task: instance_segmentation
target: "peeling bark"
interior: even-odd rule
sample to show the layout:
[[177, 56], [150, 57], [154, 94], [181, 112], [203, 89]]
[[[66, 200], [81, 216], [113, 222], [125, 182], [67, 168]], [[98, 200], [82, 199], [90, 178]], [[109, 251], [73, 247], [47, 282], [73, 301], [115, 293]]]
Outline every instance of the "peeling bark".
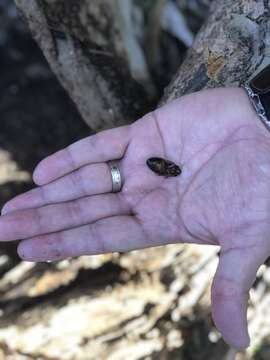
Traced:
[[213, 2], [211, 7], [209, 16], [207, 21], [197, 36], [192, 48], [189, 50], [185, 60], [169, 87], [166, 89], [163, 103], [174, 99], [182, 95], [203, 89], [208, 88], [227, 86], [237, 86], [263, 67], [270, 62], [270, 16], [269, 1], [259, 0], [219, 0]]

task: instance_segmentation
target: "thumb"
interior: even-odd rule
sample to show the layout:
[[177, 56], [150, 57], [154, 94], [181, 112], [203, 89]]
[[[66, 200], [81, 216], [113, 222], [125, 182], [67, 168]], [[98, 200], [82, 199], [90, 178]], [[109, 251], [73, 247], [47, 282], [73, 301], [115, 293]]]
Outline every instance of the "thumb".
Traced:
[[263, 250], [259, 243], [256, 248], [234, 248], [221, 252], [218, 268], [213, 281], [211, 299], [212, 297], [212, 315], [216, 326], [221, 333], [225, 341], [231, 346], [237, 349], [242, 350], [249, 346], [250, 340], [247, 327], [247, 308], [249, 296], [249, 291], [256, 277], [257, 270], [267, 257]]

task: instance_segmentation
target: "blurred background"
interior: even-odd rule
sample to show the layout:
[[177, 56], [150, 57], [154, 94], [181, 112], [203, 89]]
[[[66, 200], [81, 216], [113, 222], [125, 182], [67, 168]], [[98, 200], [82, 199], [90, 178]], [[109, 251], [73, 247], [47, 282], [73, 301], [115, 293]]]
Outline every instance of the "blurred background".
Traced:
[[[1, 244], [0, 251], [0, 359], [15, 360], [27, 359], [54, 360], [98, 359], [121, 360], [164, 359], [193, 360], [232, 359], [232, 352], [221, 339], [212, 322], [209, 302], [211, 281], [217, 264], [218, 248], [180, 245], [146, 250], [138, 252], [92, 257], [83, 257], [52, 263], [33, 264], [20, 261], [16, 254], [16, 244]], [[1, 0], [0, 7], [0, 207], [12, 197], [33, 187], [31, 174], [35, 166], [41, 159], [76, 140], [91, 134], [91, 130], [82, 120], [75, 107], [50, 70], [39, 49], [20, 18], [11, 0]], [[187, 50], [208, 15], [210, 0], [191, 0], [167, 1], [163, 13], [157, 14], [156, 0], [136, 0], [134, 4], [134, 30], [143, 51], [148, 68], [152, 94], [152, 107], [156, 105], [164, 89], [168, 85], [184, 58]], [[237, 360], [252, 359], [261, 360], [270, 358], [269, 344], [270, 274], [269, 268], [265, 264], [260, 270], [251, 295], [249, 314], [250, 329], [253, 340], [252, 345], [246, 354], [238, 354]]]

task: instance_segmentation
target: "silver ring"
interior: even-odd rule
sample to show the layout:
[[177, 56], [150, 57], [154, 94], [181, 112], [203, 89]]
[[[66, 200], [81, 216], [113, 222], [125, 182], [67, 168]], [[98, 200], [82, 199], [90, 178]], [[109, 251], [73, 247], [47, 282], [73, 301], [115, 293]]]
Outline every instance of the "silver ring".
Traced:
[[108, 164], [109, 167], [111, 172], [112, 184], [112, 192], [115, 193], [120, 192], [122, 188], [122, 179], [119, 167], [118, 168], [118, 163], [115, 161], [109, 161]]

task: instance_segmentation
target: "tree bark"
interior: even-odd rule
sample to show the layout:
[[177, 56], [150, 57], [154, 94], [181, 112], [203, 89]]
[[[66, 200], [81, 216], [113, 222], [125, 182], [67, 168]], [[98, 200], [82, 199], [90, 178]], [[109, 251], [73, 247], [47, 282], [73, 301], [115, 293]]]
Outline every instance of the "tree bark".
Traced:
[[219, 0], [212, 2], [209, 16], [207, 21], [199, 33], [192, 47], [188, 52], [185, 60], [172, 82], [166, 90], [162, 103], [167, 102], [185, 94], [208, 88], [227, 86], [238, 86], [244, 81], [248, 79], [254, 72], [258, 71], [266, 65], [270, 63], [270, 2], [262, 0]]
[[[25, 18], [31, 30], [52, 68], [76, 104], [84, 119], [94, 130], [120, 125], [133, 120], [147, 108], [147, 92], [132, 77], [136, 71], [136, 65], [132, 65], [132, 54], [136, 54], [145, 75], [141, 82], [149, 85], [150, 81], [142, 56], [134, 38], [129, 30], [130, 25], [122, 11], [129, 1], [113, 0], [101, 0], [94, 2], [87, 0], [15, 0], [18, 8]], [[237, 86], [243, 81], [270, 61], [270, 15], [269, 2], [262, 0], [217, 0], [212, 3], [208, 20], [202, 28], [187, 55], [186, 60], [165, 92], [162, 104], [182, 95], [205, 88], [224, 86]]]
[[[129, 122], [141, 115], [147, 104], [146, 90], [132, 77], [132, 73], [136, 71], [136, 63], [132, 62], [132, 53], [140, 67], [144, 66], [140, 50], [130, 30], [131, 26], [127, 21], [127, 16], [123, 15], [124, 10], [130, 11], [127, 7], [129, 1], [115, 0], [116, 1], [104, 0], [95, 1], [87, 0], [15, 0], [18, 9], [25, 19], [34, 37], [38, 43], [50, 65], [60, 81], [76, 104], [84, 120], [89, 124], [92, 129], [97, 130], [121, 125]], [[146, 79], [148, 74], [144, 68]]]

